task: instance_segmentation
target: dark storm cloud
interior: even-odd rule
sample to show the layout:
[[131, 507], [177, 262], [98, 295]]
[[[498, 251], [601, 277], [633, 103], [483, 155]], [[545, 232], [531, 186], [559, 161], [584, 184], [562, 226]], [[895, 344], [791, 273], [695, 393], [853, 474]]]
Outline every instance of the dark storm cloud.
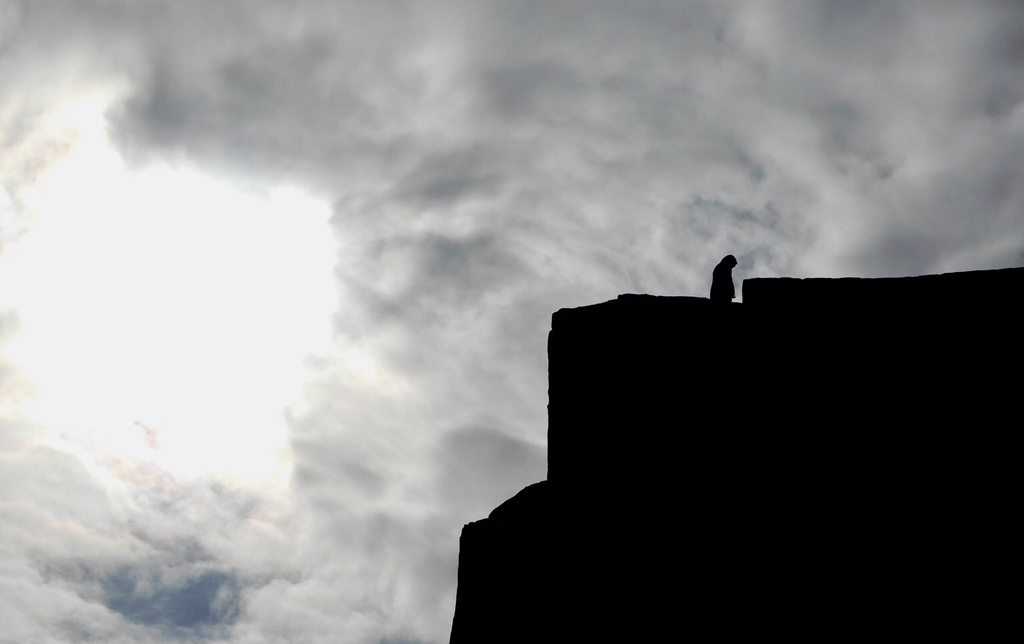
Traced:
[[[126, 150], [141, 156], [152, 150], [177, 150], [195, 157], [209, 159], [229, 169], [255, 169], [287, 174], [294, 172], [316, 172], [317, 166], [332, 170], [355, 168], [366, 154], [379, 152], [373, 144], [374, 130], [379, 128], [376, 107], [351, 87], [329, 81], [322, 85], [308, 82], [321, 75], [329, 79], [337, 72], [333, 43], [317, 40], [263, 44], [254, 50], [244, 49], [225, 55], [221, 59], [179, 60], [171, 54], [154, 62], [138, 90], [123, 106], [114, 128]], [[200, 40], [197, 47], [210, 46]]]
[[329, 488], [345, 490], [343, 499], [355, 489], [354, 494], [365, 499], [376, 499], [387, 490], [386, 472], [376, 472], [359, 452], [334, 443], [328, 443], [310, 438], [293, 440], [293, 447], [298, 460], [295, 473], [297, 485], [308, 488]]
[[404, 171], [421, 158], [406, 149], [418, 135], [415, 115], [432, 101], [422, 62], [415, 59], [424, 38], [421, 10], [402, 2], [377, 4], [318, 2], [280, 4], [263, 2], [258, 7], [250, 3], [177, 3], [134, 12], [133, 23], [157, 36], [146, 50], [147, 57], [134, 67], [133, 92], [113, 115], [115, 135], [126, 153], [141, 160], [171, 151], [236, 174], [284, 177], [332, 190]]
[[1020, 246], [1020, 230], [1002, 204], [1019, 198], [1019, 184], [999, 180], [1013, 164], [1003, 150], [1021, 147], [1021, 130], [1008, 124], [1019, 111], [1019, 45], [1024, 35], [1021, 7], [1012, 3], [932, 4], [881, 2], [851, 8], [848, 3], [787, 3], [755, 15], [779, 31], [770, 48], [762, 42], [754, 49], [787, 90], [778, 100], [798, 110], [818, 132], [819, 148], [823, 172], [818, 178], [818, 190], [830, 188], [843, 196], [850, 214], [822, 221], [818, 228], [850, 231], [833, 251], [837, 269], [863, 275], [907, 274], [1004, 266], [1015, 263], [1013, 245]]
[[[380, 240], [361, 258], [362, 272], [345, 276], [347, 282], [360, 299], [369, 326], [380, 326], [394, 323], [408, 325], [422, 333], [446, 323], [452, 317], [481, 304], [487, 296], [527, 277], [530, 273], [504, 241], [493, 234], [476, 234], [468, 237], [434, 234], [411, 236], [399, 234], [393, 238]], [[339, 320], [339, 329], [345, 329], [348, 323], [344, 318]]]
[[480, 70], [479, 75], [480, 91], [486, 106], [499, 119], [507, 119], [512, 123], [519, 121], [529, 122], [539, 113], [550, 107], [569, 101], [587, 88], [584, 80], [572, 68], [549, 61], [506, 66]]
[[502, 155], [499, 151], [485, 150], [478, 146], [466, 149], [447, 151], [426, 156], [412, 171], [399, 182], [397, 194], [411, 202], [413, 206], [421, 208], [440, 207], [450, 207], [460, 201], [477, 195], [488, 196], [501, 189], [503, 181], [500, 170], [494, 160]]
[[454, 504], [474, 509], [481, 516], [485, 516], [494, 507], [520, 490], [524, 471], [530, 473], [536, 481], [546, 477], [546, 451], [540, 446], [512, 437], [497, 430], [484, 427], [467, 427], [447, 433], [439, 446], [438, 460], [441, 474], [440, 492]]

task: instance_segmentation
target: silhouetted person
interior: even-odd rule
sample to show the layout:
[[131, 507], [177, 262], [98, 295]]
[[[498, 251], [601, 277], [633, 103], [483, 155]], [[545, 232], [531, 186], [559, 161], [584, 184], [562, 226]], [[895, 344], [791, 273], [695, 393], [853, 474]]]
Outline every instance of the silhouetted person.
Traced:
[[737, 265], [737, 259], [731, 254], [724, 257], [715, 268], [713, 272], [713, 278], [710, 295], [710, 300], [715, 301], [728, 303], [736, 297], [731, 273], [732, 268]]

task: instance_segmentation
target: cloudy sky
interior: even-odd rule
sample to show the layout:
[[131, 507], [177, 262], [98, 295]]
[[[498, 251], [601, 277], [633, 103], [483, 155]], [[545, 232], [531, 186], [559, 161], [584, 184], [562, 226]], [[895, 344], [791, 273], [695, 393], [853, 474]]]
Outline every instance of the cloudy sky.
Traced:
[[1024, 4], [1015, 1], [867, 0], [568, 1], [0, 0], [0, 616], [0, 642], [446, 643], [454, 607], [459, 531], [527, 484], [545, 478], [546, 334], [552, 312], [633, 293], [707, 295], [712, 268], [726, 252], [737, 256], [734, 276], [891, 276], [1024, 265]]

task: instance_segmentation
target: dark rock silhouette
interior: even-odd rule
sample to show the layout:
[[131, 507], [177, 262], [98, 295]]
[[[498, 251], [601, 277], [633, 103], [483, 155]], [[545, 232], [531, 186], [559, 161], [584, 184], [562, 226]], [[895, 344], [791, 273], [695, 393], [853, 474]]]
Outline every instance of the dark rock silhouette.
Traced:
[[731, 271], [737, 264], [736, 258], [731, 254], [724, 257], [714, 269], [710, 297], [711, 301], [730, 303], [735, 297], [735, 291]]
[[624, 295], [611, 302], [555, 312], [549, 337], [549, 478], [527, 488], [463, 531], [452, 643], [699, 640], [784, 634], [789, 639], [820, 641], [845, 636], [877, 637], [878, 633], [986, 639], [1015, 627], [1016, 604], [1006, 589], [1021, 535], [1014, 512], [1018, 504], [1020, 367], [1024, 354], [1017, 300], [1024, 289], [1024, 268], [891, 279], [754, 279], [743, 282], [744, 303], [723, 308], [704, 298]]

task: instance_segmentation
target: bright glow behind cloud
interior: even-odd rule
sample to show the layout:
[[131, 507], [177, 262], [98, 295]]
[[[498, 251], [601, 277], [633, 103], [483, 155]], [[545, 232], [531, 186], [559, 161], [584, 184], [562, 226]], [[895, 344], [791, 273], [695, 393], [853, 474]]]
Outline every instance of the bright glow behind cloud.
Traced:
[[285, 479], [289, 471], [284, 408], [299, 397], [305, 377], [304, 358], [329, 350], [333, 289], [330, 273], [334, 255], [326, 205], [294, 189], [280, 188], [267, 195], [248, 194], [189, 170], [165, 166], [130, 172], [106, 139], [101, 103], [81, 104], [60, 118], [80, 131], [76, 145], [32, 188], [28, 202], [36, 217], [35, 226], [4, 255], [0, 289], [21, 318], [23, 332], [10, 348], [9, 356], [34, 384], [38, 394], [26, 411], [72, 438], [100, 446], [119, 456], [136, 455], [144, 430], [154, 459], [173, 474], [187, 476], [210, 474], [253, 482]]

